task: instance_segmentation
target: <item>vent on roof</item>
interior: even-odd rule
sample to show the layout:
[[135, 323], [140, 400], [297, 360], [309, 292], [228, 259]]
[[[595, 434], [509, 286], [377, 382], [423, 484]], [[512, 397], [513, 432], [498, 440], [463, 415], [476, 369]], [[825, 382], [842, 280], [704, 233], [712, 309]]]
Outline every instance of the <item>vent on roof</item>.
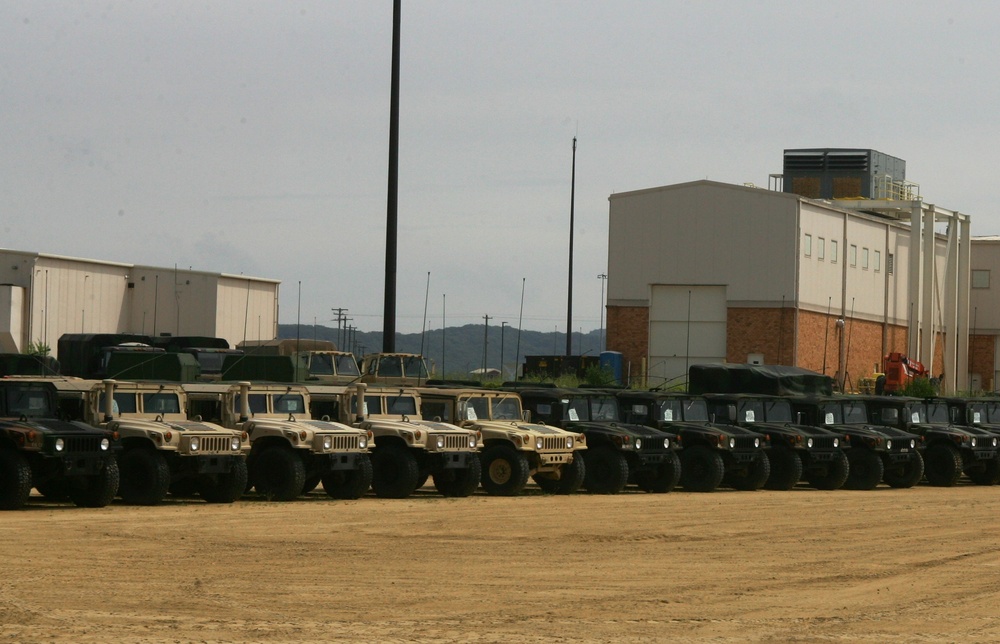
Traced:
[[905, 183], [905, 161], [874, 150], [825, 148], [821, 149], [793, 149], [784, 151], [783, 191], [816, 199], [878, 199], [891, 198], [885, 193], [885, 186]]

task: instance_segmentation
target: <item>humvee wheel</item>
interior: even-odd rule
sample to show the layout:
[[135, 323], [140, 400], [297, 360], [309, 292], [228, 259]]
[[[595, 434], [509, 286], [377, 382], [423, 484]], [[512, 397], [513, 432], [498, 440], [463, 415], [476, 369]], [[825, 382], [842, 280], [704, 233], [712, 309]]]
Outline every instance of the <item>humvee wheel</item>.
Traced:
[[29, 466], [23, 457], [17, 452], [6, 449], [0, 449], [0, 510], [14, 510], [23, 507], [29, 498], [32, 487], [32, 474]]
[[377, 448], [372, 456], [373, 478], [371, 486], [376, 495], [385, 498], [404, 498], [409, 496], [416, 490], [420, 474], [418, 464], [414, 455], [409, 452], [408, 448], [396, 445], [391, 445], [381, 448]]
[[98, 475], [77, 478], [78, 485], [72, 485], [68, 487], [68, 494], [73, 503], [80, 507], [98, 508], [107, 506], [111, 503], [118, 491], [120, 483], [120, 472], [116, 461], [110, 458], [106, 465]]
[[245, 459], [237, 458], [230, 472], [208, 476], [203, 479], [199, 490], [202, 497], [207, 503], [232, 503], [243, 495], [247, 483], [248, 475], [247, 465]]
[[681, 454], [681, 485], [685, 490], [695, 492], [712, 492], [721, 484], [725, 471], [724, 464], [721, 456], [717, 451], [701, 445], [697, 445], [689, 448], [685, 448]]
[[679, 482], [683, 472], [680, 460], [676, 453], [671, 452], [667, 456], [667, 462], [657, 466], [655, 470], [644, 470], [636, 473], [636, 483], [643, 491], [655, 493], [666, 493], [672, 491]]
[[623, 490], [629, 479], [629, 467], [624, 455], [609, 447], [599, 447], [586, 450], [584, 458], [586, 470], [584, 484], [588, 492], [599, 494], [617, 494]]
[[974, 468], [967, 472], [967, 476], [977, 485], [984, 485], [988, 486], [995, 485], [1000, 481], [1000, 460], [994, 457], [979, 467]]
[[314, 475], [306, 478], [301, 494], [305, 495], [313, 491], [319, 485], [322, 480], [322, 476]]
[[482, 475], [481, 465], [478, 456], [469, 459], [467, 468], [442, 470], [433, 475], [435, 488], [445, 497], [466, 497], [472, 495], [479, 486]]
[[257, 493], [273, 501], [289, 501], [299, 496], [305, 486], [305, 468], [303, 462], [291, 448], [279, 445], [272, 445], [261, 450], [254, 462], [255, 470], [252, 475]]
[[770, 462], [766, 453], [762, 451], [756, 460], [746, 466], [745, 470], [738, 473], [727, 470], [724, 479], [725, 483], [737, 490], [746, 491], [755, 491], [761, 489], [769, 478], [771, 469]]
[[551, 478], [543, 474], [534, 474], [533, 479], [543, 492], [551, 494], [570, 494], [578, 491], [583, 484], [586, 473], [586, 467], [582, 454], [578, 452], [574, 455], [572, 463], [562, 466], [559, 479]]
[[927, 448], [924, 455], [925, 469], [924, 475], [931, 486], [948, 487], [956, 485], [962, 474], [962, 458], [958, 448], [946, 443], [936, 443]]
[[767, 490], [790, 490], [797, 484], [802, 475], [802, 462], [797, 453], [790, 448], [778, 445], [772, 448], [768, 456], [771, 468], [770, 474], [764, 486]]
[[481, 481], [482, 487], [487, 494], [502, 496], [515, 496], [521, 494], [529, 477], [530, 467], [526, 457], [508, 445], [496, 445], [486, 448], [481, 455], [482, 474]]
[[160, 503], [167, 494], [171, 480], [169, 468], [165, 458], [157, 452], [147, 448], [132, 448], [121, 454], [119, 463], [120, 477], [119, 494], [125, 503], [139, 505], [154, 505]]
[[912, 452], [910, 460], [904, 463], [896, 464], [889, 468], [885, 469], [883, 479], [885, 483], [894, 488], [909, 488], [914, 486], [922, 479], [924, 472], [924, 460], [918, 452]]
[[809, 483], [814, 487], [821, 490], [835, 490], [841, 488], [848, 478], [850, 471], [850, 465], [846, 455], [842, 451], [837, 459], [828, 464], [826, 471], [821, 474], [811, 474], [808, 478]]
[[373, 475], [373, 468], [370, 458], [367, 454], [361, 454], [356, 461], [356, 468], [352, 470], [333, 470], [325, 474], [322, 478], [324, 490], [329, 497], [337, 499], [357, 499], [363, 496], [368, 490], [372, 483]]
[[869, 449], [855, 447], [846, 452], [849, 463], [849, 470], [847, 479], [843, 487], [850, 490], [870, 490], [875, 488], [881, 481], [884, 475], [884, 465], [879, 454]]

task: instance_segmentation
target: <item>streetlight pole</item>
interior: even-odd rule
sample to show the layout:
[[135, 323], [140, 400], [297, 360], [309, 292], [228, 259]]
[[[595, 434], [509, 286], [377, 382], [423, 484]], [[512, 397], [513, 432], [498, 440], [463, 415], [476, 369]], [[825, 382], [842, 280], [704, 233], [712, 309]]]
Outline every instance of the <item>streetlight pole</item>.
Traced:
[[505, 321], [501, 321], [501, 337], [500, 358], [500, 362], [501, 380], [505, 379], [504, 372], [504, 337], [505, 327], [509, 324]]
[[572, 300], [573, 284], [574, 224], [575, 186], [575, 163], [577, 140], [574, 135], [572, 149], [571, 197], [570, 216], [569, 245], [568, 281], [567, 328], [566, 356], [572, 355]]
[[601, 280], [601, 296], [600, 319], [599, 346], [599, 352], [603, 352], [604, 348], [604, 316], [605, 312], [604, 299], [604, 289], [606, 281], [609, 278], [607, 274], [602, 273], [596, 277]]

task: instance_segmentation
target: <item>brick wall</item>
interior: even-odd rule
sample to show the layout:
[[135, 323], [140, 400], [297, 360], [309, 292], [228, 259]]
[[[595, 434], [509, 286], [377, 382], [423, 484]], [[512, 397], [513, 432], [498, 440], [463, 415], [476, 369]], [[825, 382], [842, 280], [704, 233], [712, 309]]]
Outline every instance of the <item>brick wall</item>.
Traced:
[[791, 308], [729, 308], [727, 312], [727, 336], [726, 361], [733, 363], [746, 363], [750, 354], [763, 354], [764, 364], [791, 364], [793, 354], [795, 310]]
[[632, 307], [614, 306], [608, 305], [606, 311], [606, 344], [607, 350], [621, 352], [626, 366], [631, 363], [631, 373], [639, 374], [641, 369], [642, 361], [648, 357], [648, 347], [649, 311], [648, 307]]
[[969, 367], [970, 373], [979, 374], [981, 381], [981, 388], [985, 391], [994, 391], [994, 384], [993, 379], [996, 367], [994, 361], [996, 336], [975, 335], [970, 337], [970, 350]]

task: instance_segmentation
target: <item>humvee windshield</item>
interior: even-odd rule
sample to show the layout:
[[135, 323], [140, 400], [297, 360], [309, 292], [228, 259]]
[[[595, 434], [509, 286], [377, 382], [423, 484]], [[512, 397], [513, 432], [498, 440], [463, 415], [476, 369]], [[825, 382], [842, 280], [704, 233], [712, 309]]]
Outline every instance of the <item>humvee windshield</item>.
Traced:
[[767, 421], [772, 423], [781, 422], [788, 423], [792, 422], [792, 417], [790, 404], [784, 400], [778, 400], [776, 401], [767, 401], [764, 403], [765, 411], [765, 417]]
[[[251, 414], [256, 414], [267, 413], [267, 395], [251, 393], [248, 396], [249, 409]], [[238, 414], [241, 412], [241, 395], [237, 394], [234, 398], [234, 412]]]
[[336, 355], [336, 370], [339, 375], [356, 376], [360, 376], [359, 368], [356, 361], [352, 355]]
[[867, 409], [863, 403], [859, 402], [845, 402], [843, 406], [844, 418], [844, 422], [848, 424], [865, 424], [869, 422]]
[[143, 409], [146, 413], [169, 414], [176, 414], [181, 412], [178, 396], [174, 393], [145, 393], [143, 396]]
[[929, 422], [937, 424], [948, 424], [950, 421], [950, 416], [948, 408], [945, 403], [939, 403], [935, 402], [927, 405], [927, 417]]
[[492, 409], [492, 420], [520, 420], [522, 417], [522, 411], [518, 399], [510, 396], [506, 396], [501, 398], [493, 400]]
[[416, 378], [427, 378], [427, 372], [422, 357], [418, 356], [409, 356], [403, 358], [403, 368], [405, 377]]
[[6, 416], [47, 417], [54, 416], [51, 404], [51, 400], [46, 389], [40, 385], [28, 383], [23, 383], [16, 386], [5, 386], [5, 407], [4, 412]]
[[709, 418], [706, 400], [696, 398], [688, 399], [677, 398], [660, 401], [659, 406], [659, 419], [668, 422], [686, 421], [697, 422], [707, 422]]
[[[136, 395], [132, 392], [123, 392], [115, 391], [113, 398], [113, 405], [112, 409], [114, 415], [125, 414], [136, 414], [138, 409]], [[105, 396], [103, 390], [99, 397], [99, 409], [103, 412], [105, 404]]]
[[738, 403], [738, 408], [736, 421], [740, 423], [764, 422], [764, 406], [762, 402], [758, 400], [743, 400]]
[[300, 394], [281, 394], [273, 396], [273, 409], [275, 413], [290, 413], [297, 414], [306, 412], [303, 396]]

